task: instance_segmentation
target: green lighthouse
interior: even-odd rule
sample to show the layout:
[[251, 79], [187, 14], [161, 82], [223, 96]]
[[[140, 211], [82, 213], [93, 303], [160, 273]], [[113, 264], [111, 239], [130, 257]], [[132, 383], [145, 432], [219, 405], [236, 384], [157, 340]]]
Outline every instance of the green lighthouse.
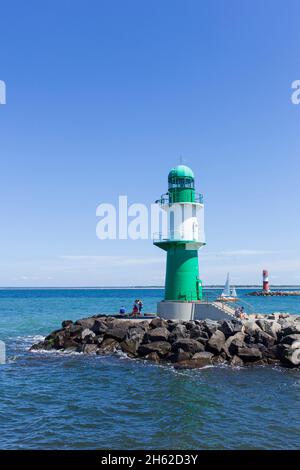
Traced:
[[154, 244], [167, 252], [167, 262], [165, 284], [165, 294], [164, 301], [159, 303], [158, 312], [170, 318], [177, 317], [190, 317], [191, 304], [202, 300], [202, 283], [199, 278], [198, 253], [199, 248], [205, 245], [204, 226], [204, 214], [203, 195], [195, 192], [194, 172], [186, 165], [178, 165], [169, 171], [168, 180], [168, 192], [157, 201], [164, 212], [165, 222], [163, 230], [154, 239]]

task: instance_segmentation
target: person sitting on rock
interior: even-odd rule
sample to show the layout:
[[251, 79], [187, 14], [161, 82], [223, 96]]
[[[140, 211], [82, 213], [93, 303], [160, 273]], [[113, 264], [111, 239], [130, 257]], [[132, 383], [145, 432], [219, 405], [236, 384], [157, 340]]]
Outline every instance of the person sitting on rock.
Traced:
[[139, 300], [138, 302], [138, 306], [139, 314], [141, 314], [143, 308], [143, 304], [142, 300]]
[[125, 314], [126, 312], [125, 308], [123, 307], [125, 306], [121, 306], [120, 310], [119, 311], [120, 314]]

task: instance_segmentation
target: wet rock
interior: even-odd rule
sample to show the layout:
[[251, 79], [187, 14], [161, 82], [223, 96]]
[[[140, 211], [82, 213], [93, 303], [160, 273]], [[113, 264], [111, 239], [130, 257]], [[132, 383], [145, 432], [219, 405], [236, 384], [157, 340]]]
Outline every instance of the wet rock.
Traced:
[[119, 349], [119, 342], [113, 338], [105, 338], [102, 342], [98, 348], [98, 354], [111, 354], [115, 352]]
[[220, 353], [223, 349], [225, 345], [225, 336], [223, 332], [219, 330], [218, 330], [214, 332], [210, 338], [207, 344], [207, 348], [211, 351], [215, 353]]
[[214, 355], [212, 352], [206, 351], [202, 351], [204, 352], [198, 352], [193, 355], [192, 359], [200, 359], [213, 360], [211, 359], [215, 356]]
[[157, 352], [160, 357], [162, 357], [166, 355], [171, 349], [171, 344], [166, 341], [157, 341], [147, 344], [142, 344], [138, 349], [138, 353], [142, 356], [144, 356], [151, 353], [152, 352]]
[[98, 346], [95, 344], [84, 344], [82, 350], [83, 353], [88, 354], [96, 354], [98, 351]]
[[172, 344], [172, 351], [175, 352], [180, 348], [181, 349], [192, 354], [194, 354], [198, 352], [204, 351], [204, 345], [196, 340], [188, 338], [178, 339], [175, 343]]
[[150, 353], [145, 356], [144, 359], [146, 359], [153, 362], [158, 363], [160, 362], [160, 358], [157, 352], [154, 351]]
[[179, 363], [174, 364], [174, 368], [177, 369], [196, 369], [204, 367], [211, 364], [211, 360], [206, 358], [201, 358], [197, 359], [191, 359], [179, 362]]
[[192, 354], [180, 348], [178, 350], [173, 353], [171, 353], [167, 359], [171, 361], [172, 362], [179, 362], [191, 359], [192, 355]]
[[240, 366], [240, 367], [244, 365], [244, 364], [243, 360], [239, 357], [240, 356], [234, 355], [230, 361], [230, 364], [233, 366]]

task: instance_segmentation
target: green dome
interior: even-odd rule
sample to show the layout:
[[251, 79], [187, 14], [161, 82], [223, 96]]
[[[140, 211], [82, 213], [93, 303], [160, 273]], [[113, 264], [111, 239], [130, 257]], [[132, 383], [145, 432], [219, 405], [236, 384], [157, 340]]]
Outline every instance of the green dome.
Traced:
[[170, 170], [168, 177], [169, 180], [175, 178], [180, 178], [185, 177], [194, 178], [194, 174], [192, 170], [188, 167], [184, 165], [178, 165]]

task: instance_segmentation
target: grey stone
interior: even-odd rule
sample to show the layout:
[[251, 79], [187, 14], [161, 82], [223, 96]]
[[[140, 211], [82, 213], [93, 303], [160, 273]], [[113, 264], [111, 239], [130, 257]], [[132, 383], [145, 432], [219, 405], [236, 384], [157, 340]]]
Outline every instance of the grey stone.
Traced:
[[281, 343], [289, 345], [291, 345], [296, 341], [300, 341], [300, 334], [291, 334], [286, 336], [285, 336], [281, 339]]
[[75, 325], [79, 325], [83, 327], [83, 329], [87, 328], [92, 330], [95, 323], [95, 318], [89, 317], [87, 318], [80, 319], [75, 322]]
[[230, 355], [234, 355], [237, 353], [238, 347], [242, 347], [245, 346], [245, 341], [244, 343], [245, 338], [245, 334], [243, 332], [239, 332], [234, 335], [228, 338], [225, 343], [224, 347], [224, 351], [230, 356]]
[[238, 347], [237, 356], [245, 362], [254, 362], [259, 360], [262, 359], [262, 355], [261, 351], [257, 348], [242, 347]]
[[236, 355], [234, 355], [230, 361], [230, 364], [233, 366], [243, 366], [244, 364], [243, 360], [239, 357]]
[[117, 351], [119, 347], [119, 342], [113, 338], [105, 338], [102, 342], [98, 348], [98, 354], [111, 354]]
[[175, 369], [195, 369], [204, 367], [210, 364], [211, 364], [211, 360], [207, 358], [202, 358], [200, 359], [193, 359], [182, 361], [178, 363], [177, 362], [174, 366]]
[[168, 359], [172, 362], [180, 362], [185, 360], [189, 360], [192, 356], [192, 354], [180, 348], [175, 352], [170, 354], [169, 358]]
[[95, 344], [84, 344], [82, 348], [82, 352], [84, 352], [86, 354], [96, 354], [98, 350], [98, 346]]
[[224, 347], [225, 343], [225, 336], [223, 332], [219, 330], [216, 330], [210, 338], [207, 344], [207, 348], [211, 351], [216, 353], [220, 353]]
[[255, 336], [256, 342], [261, 343], [267, 347], [271, 347], [273, 346], [275, 342], [275, 338], [264, 331], [262, 330], [258, 331], [256, 331]]
[[91, 330], [87, 328], [86, 328], [82, 331], [81, 336], [81, 338], [84, 342], [89, 343], [93, 343], [95, 337], [96, 337], [95, 333]]
[[165, 356], [171, 349], [171, 344], [165, 341], [157, 341], [147, 344], [141, 344], [137, 352], [143, 356], [144, 356], [151, 353], [152, 352], [157, 352], [160, 357]]
[[159, 317], [155, 318], [150, 322], [150, 328], [166, 327], [167, 329], [168, 325], [168, 322], [165, 320]]
[[148, 341], [167, 341], [168, 338], [170, 333], [169, 332], [167, 328], [163, 327], [158, 327], [153, 329], [152, 329], [147, 332], [146, 337]]
[[211, 352], [207, 351], [202, 351], [204, 352], [198, 352], [193, 355], [192, 359], [206, 359], [211, 360], [214, 356], [215, 355]]
[[120, 344], [123, 351], [124, 351], [131, 354], [136, 355], [139, 347], [141, 344], [144, 338], [145, 334], [145, 330], [138, 326], [137, 327], [131, 328], [128, 331], [125, 340]]
[[172, 346], [172, 351], [175, 352], [180, 348], [185, 351], [194, 354], [198, 352], [204, 351], [204, 345], [196, 340], [188, 338], [184, 338], [176, 341]]

